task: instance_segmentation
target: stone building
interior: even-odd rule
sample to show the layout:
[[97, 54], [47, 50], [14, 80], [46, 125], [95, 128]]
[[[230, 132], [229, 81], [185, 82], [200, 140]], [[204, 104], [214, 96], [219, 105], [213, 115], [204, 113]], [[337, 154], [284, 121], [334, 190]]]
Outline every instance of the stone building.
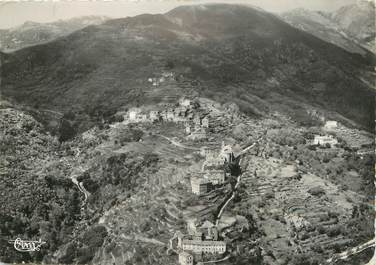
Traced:
[[197, 195], [201, 195], [211, 191], [212, 189], [212, 183], [206, 179], [194, 177], [191, 178], [191, 183], [192, 193], [196, 194]]
[[218, 240], [218, 231], [215, 225], [209, 221], [206, 220], [200, 227], [199, 230], [203, 233], [203, 237], [207, 240], [211, 240], [216, 241]]
[[182, 251], [180, 252], [179, 253], [179, 264], [182, 265], [193, 265], [194, 260], [193, 255], [187, 252], [183, 251]]
[[206, 179], [214, 185], [217, 185], [222, 184], [225, 182], [226, 176], [225, 172], [222, 168], [222, 170], [214, 170], [206, 171], [204, 177], [204, 179]]
[[197, 228], [199, 224], [197, 218], [189, 218], [189, 220], [188, 218], [186, 222], [187, 224], [187, 230], [189, 235], [193, 235], [197, 232]]
[[179, 100], [179, 105], [186, 107], [190, 106], [191, 104], [191, 100], [184, 98], [183, 98]]
[[187, 139], [192, 140], [200, 140], [205, 139], [207, 138], [206, 131], [202, 128], [195, 128], [187, 137]]
[[151, 121], [155, 121], [159, 120], [159, 112], [154, 110], [152, 110], [151, 112], [150, 110], [149, 116]]
[[199, 115], [195, 115], [193, 119], [193, 122], [195, 126], [200, 127], [201, 125], [201, 120]]
[[137, 118], [141, 111], [139, 108], [133, 108], [135, 109], [131, 109], [129, 112], [129, 120], [132, 121], [137, 121]]
[[199, 240], [214, 240], [214, 241], [218, 240], [218, 231], [215, 225], [209, 221], [206, 220], [205, 222], [200, 225], [200, 224], [197, 219], [198, 218], [192, 218], [187, 220], [187, 229], [188, 233], [192, 238], [190, 239]]
[[313, 140], [313, 144], [316, 145], [323, 145], [330, 144], [328, 145], [332, 146], [338, 143], [337, 139], [336, 139], [331, 135], [319, 136], [321, 135], [315, 135]]
[[191, 132], [191, 127], [189, 123], [185, 123], [185, 131], [187, 135], [188, 133], [188, 136]]
[[204, 117], [206, 118], [203, 118], [201, 122], [201, 126], [204, 128], [209, 128], [209, 121], [208, 117]]
[[198, 254], [203, 253], [222, 254], [226, 252], [226, 243], [223, 241], [217, 241], [197, 240], [183, 239], [181, 242], [181, 249], [183, 249], [183, 251], [191, 251]]
[[215, 152], [208, 152], [205, 158], [205, 160], [202, 166], [202, 171], [219, 170], [223, 169], [224, 163], [224, 159], [219, 155]]
[[324, 128], [327, 130], [333, 130], [337, 129], [338, 125], [338, 122], [336, 121], [329, 120], [325, 122]]
[[167, 120], [170, 121], [174, 121], [175, 117], [173, 109], [168, 109], [167, 112]]
[[232, 147], [231, 145], [225, 145], [223, 141], [221, 150], [220, 155], [223, 160], [223, 162], [231, 163], [232, 162], [236, 159], [235, 158]]

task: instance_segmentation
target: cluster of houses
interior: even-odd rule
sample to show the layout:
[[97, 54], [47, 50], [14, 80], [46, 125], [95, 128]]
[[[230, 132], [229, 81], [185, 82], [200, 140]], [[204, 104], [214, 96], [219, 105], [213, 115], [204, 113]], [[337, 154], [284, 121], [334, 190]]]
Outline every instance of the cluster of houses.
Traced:
[[226, 253], [226, 243], [219, 239], [217, 227], [212, 223], [206, 220], [202, 224], [196, 219], [189, 219], [187, 222], [187, 230], [188, 234], [186, 236], [180, 232], [177, 233], [177, 245], [179, 253], [179, 263], [182, 265], [193, 265], [197, 261], [202, 260], [202, 254], [209, 254], [220, 255]]
[[154, 110], [146, 111], [140, 108], [135, 108], [131, 109], [128, 113], [129, 117], [129, 122], [133, 123], [154, 122], [164, 121], [175, 122], [186, 122], [190, 118], [187, 112], [190, 106], [184, 106], [180, 105], [174, 108], [172, 107], [166, 109], [158, 110]]
[[192, 101], [188, 99], [182, 98], [177, 106], [164, 109], [160, 110], [152, 110], [146, 111], [140, 108], [134, 108], [128, 111], [128, 120], [132, 123], [161, 122], [163, 121], [168, 122], [183, 123], [185, 127], [185, 130], [188, 140], [201, 140], [207, 138], [207, 130], [209, 127], [209, 117], [197, 114], [192, 111], [194, 105]]
[[323, 146], [328, 145], [332, 147], [333, 146], [337, 144], [338, 144], [338, 140], [331, 135], [322, 135], [324, 136], [319, 135], [315, 135], [313, 141], [313, 145], [319, 145]]
[[149, 83], [153, 85], [151, 86], [158, 86], [162, 83], [170, 79], [173, 79], [175, 76], [173, 72], [162, 72], [162, 73], [160, 77], [149, 77], [148, 80]]
[[219, 155], [216, 151], [204, 148], [201, 150], [201, 154], [206, 158], [202, 166], [202, 170], [190, 179], [191, 184], [192, 192], [197, 195], [202, 195], [207, 193], [214, 189], [215, 186], [223, 184], [225, 181], [227, 176], [224, 168], [224, 164], [233, 162], [235, 158], [231, 145], [225, 145], [222, 142], [222, 147]]

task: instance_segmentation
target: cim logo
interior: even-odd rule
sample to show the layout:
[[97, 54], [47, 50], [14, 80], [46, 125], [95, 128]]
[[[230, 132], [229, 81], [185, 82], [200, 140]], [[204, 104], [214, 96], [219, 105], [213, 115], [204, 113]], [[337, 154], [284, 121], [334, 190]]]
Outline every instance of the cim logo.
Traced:
[[41, 239], [38, 240], [40, 241], [25, 241], [19, 238], [15, 239], [17, 240], [10, 240], [9, 243], [12, 243], [17, 251], [24, 252], [29, 252], [40, 251], [41, 244], [42, 245], [46, 243], [46, 242], [41, 241]]

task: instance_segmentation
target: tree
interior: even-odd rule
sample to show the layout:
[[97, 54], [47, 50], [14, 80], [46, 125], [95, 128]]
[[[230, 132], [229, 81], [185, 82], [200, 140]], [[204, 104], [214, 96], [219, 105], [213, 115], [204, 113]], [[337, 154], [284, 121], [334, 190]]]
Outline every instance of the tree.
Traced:
[[68, 120], [64, 119], [62, 119], [60, 123], [59, 130], [59, 141], [62, 142], [72, 139], [75, 135], [76, 134], [76, 130], [72, 124]]

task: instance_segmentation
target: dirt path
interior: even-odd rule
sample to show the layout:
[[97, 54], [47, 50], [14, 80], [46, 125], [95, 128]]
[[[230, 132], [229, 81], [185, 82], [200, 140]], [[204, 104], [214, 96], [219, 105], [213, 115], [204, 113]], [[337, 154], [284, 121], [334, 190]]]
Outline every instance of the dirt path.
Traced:
[[200, 148], [196, 148], [187, 146], [180, 143], [170, 138], [163, 135], [156, 135], [167, 140], [172, 144], [178, 147], [187, 149], [196, 151], [200, 151]]
[[223, 213], [225, 209], [232, 199], [234, 199], [236, 191], [237, 188], [240, 183], [241, 177], [241, 175], [240, 174], [237, 178], [237, 182], [232, 192], [232, 195], [231, 196], [222, 207], [219, 212], [216, 218], [216, 226], [218, 226], [220, 218]]
[[127, 240], [133, 241], [137, 241], [141, 242], [148, 243], [161, 246], [166, 246], [166, 244], [160, 241], [153, 238], [149, 238], [138, 235], [131, 236], [127, 236], [123, 234], [122, 233], [121, 237]]
[[[345, 260], [349, 258], [349, 257], [359, 253], [369, 248], [374, 247], [375, 247], [375, 239], [373, 239], [363, 244], [350, 249], [346, 251], [335, 255], [331, 258], [327, 260], [327, 263], [332, 264], [340, 260]], [[371, 261], [370, 265], [376, 264]]]
[[208, 264], [222, 262], [228, 260], [230, 257], [230, 255], [227, 255], [227, 256], [223, 258], [218, 260], [209, 261], [205, 262], [202, 262], [202, 264]]
[[72, 175], [70, 178], [72, 182], [76, 185], [80, 192], [82, 192], [84, 195], [84, 200], [83, 205], [85, 205], [88, 198], [90, 194], [77, 179], [77, 175]]
[[[236, 191], [240, 183], [242, 174], [240, 174], [237, 178], [237, 182], [233, 189], [231, 197], [230, 197], [222, 207], [219, 212], [216, 218], [216, 226], [218, 226], [220, 218], [224, 211], [227, 206], [232, 199], [234, 199]], [[256, 145], [262, 138], [259, 138], [257, 141], [252, 144], [241, 151], [238, 155], [238, 157], [244, 154]], [[239, 165], [241, 162], [242, 161], [239, 161]]]

